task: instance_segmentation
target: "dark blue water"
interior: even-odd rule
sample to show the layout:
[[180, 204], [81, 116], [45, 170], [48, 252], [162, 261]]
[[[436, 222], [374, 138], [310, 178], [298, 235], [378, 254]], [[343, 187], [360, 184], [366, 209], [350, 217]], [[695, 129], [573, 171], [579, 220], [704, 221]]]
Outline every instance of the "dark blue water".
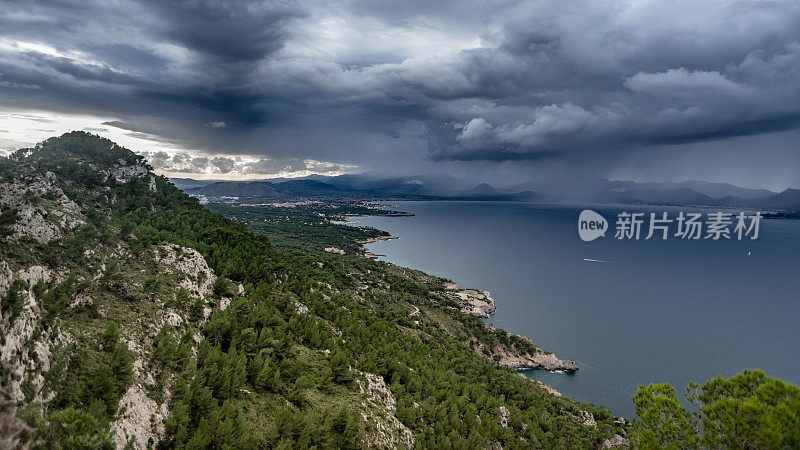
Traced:
[[[577, 235], [577, 213], [586, 207], [601, 213], [611, 222], [620, 210], [677, 213], [678, 208], [655, 207], [565, 206], [519, 203], [473, 202], [397, 202], [399, 209], [415, 213], [414, 217], [359, 217], [360, 223], [388, 231], [401, 239], [370, 244], [369, 249], [394, 263], [452, 279], [463, 286], [490, 290], [499, 309], [486, 321], [515, 333], [531, 337], [536, 344], [566, 359], [575, 359], [581, 369], [573, 375], [528, 370], [526, 375], [547, 383], [574, 400], [605, 405], [617, 415], [632, 416], [631, 399], [640, 383], [670, 382], [681, 392], [689, 381], [703, 381], [719, 374], [727, 377], [747, 368], [759, 368], [770, 374], [798, 384], [800, 377], [800, 220], [762, 220], [759, 240], [685, 241], [673, 237], [665, 241], [620, 241], [613, 239], [613, 222], [608, 237], [586, 244]], [[586, 262], [584, 258], [602, 260], [608, 263]]]

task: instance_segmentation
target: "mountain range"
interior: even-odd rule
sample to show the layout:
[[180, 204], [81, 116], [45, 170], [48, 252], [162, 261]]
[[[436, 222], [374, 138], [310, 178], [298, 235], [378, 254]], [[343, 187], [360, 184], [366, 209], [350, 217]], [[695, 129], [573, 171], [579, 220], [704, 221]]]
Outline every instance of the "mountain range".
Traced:
[[381, 177], [368, 174], [325, 176], [316, 175], [298, 179], [274, 179], [251, 181], [204, 181], [188, 179], [171, 179], [175, 185], [191, 195], [210, 197], [232, 197], [274, 199], [284, 199], [312, 196], [355, 196], [377, 198], [418, 199], [455, 199], [478, 200], [568, 202], [711, 206], [779, 210], [800, 210], [800, 190], [792, 189], [776, 192], [764, 189], [750, 189], [729, 184], [692, 180], [680, 182], [643, 182], [597, 179], [584, 184], [578, 189], [572, 188], [568, 190], [548, 184], [522, 184], [498, 189], [487, 183], [481, 183], [470, 188], [468, 181], [447, 177], [414, 176], [410, 177]]

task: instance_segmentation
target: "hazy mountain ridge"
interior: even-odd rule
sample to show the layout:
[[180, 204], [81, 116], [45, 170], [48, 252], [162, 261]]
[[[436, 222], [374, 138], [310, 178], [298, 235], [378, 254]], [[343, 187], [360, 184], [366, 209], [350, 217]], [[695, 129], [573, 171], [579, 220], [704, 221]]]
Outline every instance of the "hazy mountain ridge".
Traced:
[[270, 182], [255, 181], [253, 182], [216, 182], [203, 186], [188, 189], [187, 191], [193, 194], [198, 195], [229, 196], [232, 197], [251, 197], [274, 198], [280, 197], [283, 194]]
[[[432, 180], [428, 177], [403, 177], [383, 178], [366, 175], [345, 175], [333, 177], [318, 176], [293, 180], [233, 182], [216, 182], [186, 189], [191, 195], [256, 197], [269, 198], [289, 198], [293, 196], [332, 195], [356, 195], [381, 198], [446, 199], [521, 201], [624, 203], [636, 204], [710, 206], [778, 210], [800, 210], [800, 191], [792, 188], [779, 193], [763, 189], [748, 189], [725, 183], [716, 183], [694, 180], [679, 182], [640, 182], [605, 180], [599, 179], [579, 188], [572, 187], [567, 191], [547, 185], [526, 184], [498, 189], [487, 183], [481, 183], [469, 189], [463, 189], [465, 181], [452, 179]], [[191, 185], [184, 180], [184, 185]]]

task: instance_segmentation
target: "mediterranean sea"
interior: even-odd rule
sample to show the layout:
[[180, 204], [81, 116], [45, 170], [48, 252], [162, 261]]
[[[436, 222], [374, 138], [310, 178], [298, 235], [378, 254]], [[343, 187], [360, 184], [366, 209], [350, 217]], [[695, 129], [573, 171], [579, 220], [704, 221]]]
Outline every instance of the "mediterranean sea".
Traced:
[[[681, 394], [689, 381], [701, 382], [718, 375], [731, 376], [747, 368], [760, 368], [770, 375], [798, 384], [800, 374], [800, 220], [761, 220], [758, 240], [685, 240], [672, 236], [665, 240], [645, 240], [648, 224], [646, 219], [640, 240], [614, 240], [614, 222], [619, 212], [668, 212], [671, 218], [691, 208], [614, 205], [560, 205], [531, 203], [442, 201], [438, 202], [392, 202], [400, 210], [416, 214], [412, 217], [364, 217], [353, 219], [364, 225], [385, 230], [401, 239], [376, 242], [367, 246], [370, 251], [387, 256], [380, 259], [454, 280], [463, 287], [490, 290], [498, 309], [486, 322], [532, 339], [536, 344], [563, 359], [575, 359], [581, 370], [574, 374], [525, 371], [527, 376], [547, 383], [571, 399], [605, 406], [618, 416], [630, 417], [634, 411], [631, 399], [640, 383], [670, 382]], [[596, 210], [610, 222], [606, 237], [588, 243], [578, 239], [577, 218], [582, 209]], [[695, 209], [704, 213], [717, 210]]]

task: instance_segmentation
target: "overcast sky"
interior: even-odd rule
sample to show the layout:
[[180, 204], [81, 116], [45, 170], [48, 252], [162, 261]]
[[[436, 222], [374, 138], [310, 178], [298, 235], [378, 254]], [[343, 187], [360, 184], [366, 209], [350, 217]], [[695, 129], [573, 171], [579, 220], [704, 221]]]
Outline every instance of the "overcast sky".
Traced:
[[23, 147], [67, 130], [83, 129], [103, 135], [147, 156], [159, 172], [174, 176], [241, 179], [280, 175], [333, 174], [365, 171], [404, 175], [447, 173], [500, 184], [540, 179], [575, 181], [597, 176], [639, 180], [703, 179], [776, 189], [800, 186], [800, 1], [630, 0], [481, 1], [420, 0], [280, 1], [5, 1], [0, 5], [0, 149]]

